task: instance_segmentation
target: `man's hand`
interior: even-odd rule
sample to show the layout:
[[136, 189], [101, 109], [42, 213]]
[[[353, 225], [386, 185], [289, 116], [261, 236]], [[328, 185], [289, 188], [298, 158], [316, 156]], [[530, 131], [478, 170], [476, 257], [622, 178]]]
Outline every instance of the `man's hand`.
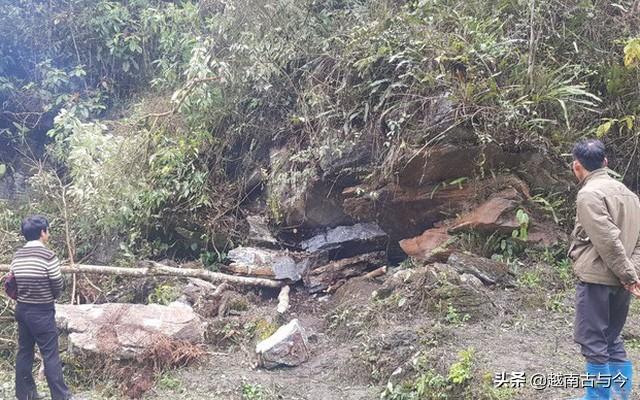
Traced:
[[637, 298], [640, 298], [640, 281], [637, 281], [631, 284], [625, 285], [624, 284], [625, 289], [629, 291], [631, 293]]

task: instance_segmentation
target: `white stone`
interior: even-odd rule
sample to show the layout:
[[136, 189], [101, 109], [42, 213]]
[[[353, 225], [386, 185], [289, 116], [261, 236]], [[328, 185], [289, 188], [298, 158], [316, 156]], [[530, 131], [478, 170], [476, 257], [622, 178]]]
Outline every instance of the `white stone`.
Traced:
[[309, 352], [306, 335], [298, 320], [296, 318], [286, 325], [282, 326], [271, 336], [263, 341], [259, 342], [256, 347], [256, 352], [258, 356], [258, 364], [266, 368], [273, 368], [279, 366], [296, 366], [306, 362], [309, 358]]

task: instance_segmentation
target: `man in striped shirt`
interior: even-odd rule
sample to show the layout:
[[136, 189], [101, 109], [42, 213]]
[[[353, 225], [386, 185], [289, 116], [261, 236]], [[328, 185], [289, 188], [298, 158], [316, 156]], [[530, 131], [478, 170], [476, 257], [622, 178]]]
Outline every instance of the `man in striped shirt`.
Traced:
[[18, 323], [18, 334], [19, 348], [16, 361], [16, 376], [15, 383], [17, 400], [30, 400], [42, 398], [36, 391], [36, 387], [32, 372], [34, 357], [34, 345], [37, 344], [42, 355], [46, 377], [52, 400], [67, 400], [72, 398], [68, 388], [64, 381], [58, 347], [58, 336], [55, 321], [55, 311], [54, 302], [63, 291], [63, 281], [58, 260], [55, 254], [45, 246], [49, 238], [49, 224], [46, 218], [39, 216], [30, 216], [23, 221], [21, 229], [27, 243], [17, 251], [11, 265], [11, 270], [15, 276], [18, 296], [15, 317]]

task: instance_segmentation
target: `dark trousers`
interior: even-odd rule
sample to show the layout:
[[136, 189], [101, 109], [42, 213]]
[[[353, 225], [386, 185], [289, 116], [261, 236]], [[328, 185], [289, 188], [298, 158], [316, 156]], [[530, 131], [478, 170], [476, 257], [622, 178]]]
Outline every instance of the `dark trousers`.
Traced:
[[627, 361], [627, 356], [622, 339], [620, 335], [626, 321], [629, 309], [631, 294], [622, 287], [618, 287], [579, 282], [576, 289], [576, 299], [574, 333], [575, 342], [580, 344], [582, 353], [588, 362], [599, 364], [604, 364], [610, 361]]
[[37, 344], [43, 359], [45, 374], [50, 391], [52, 400], [68, 400], [71, 396], [68, 388], [64, 382], [61, 361], [59, 357], [58, 335], [55, 323], [55, 309], [53, 304], [36, 304], [18, 303], [16, 309], [15, 316], [18, 323], [18, 342], [19, 348], [16, 360], [16, 375], [15, 380], [16, 396], [18, 400], [30, 400], [35, 393], [36, 387], [32, 373], [34, 358], [34, 345]]

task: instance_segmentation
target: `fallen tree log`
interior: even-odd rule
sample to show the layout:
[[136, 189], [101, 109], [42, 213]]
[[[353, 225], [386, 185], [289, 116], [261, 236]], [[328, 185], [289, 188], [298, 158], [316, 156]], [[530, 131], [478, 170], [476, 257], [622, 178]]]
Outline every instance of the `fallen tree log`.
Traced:
[[[225, 282], [248, 286], [259, 286], [264, 287], [279, 288], [285, 285], [285, 282], [270, 279], [251, 277], [236, 276], [202, 269], [192, 269], [171, 267], [150, 261], [151, 267], [130, 268], [107, 266], [103, 266], [76, 264], [72, 266], [66, 265], [61, 267], [61, 272], [64, 274], [80, 273], [142, 277], [151, 276], [165, 276], [194, 277], [213, 282]], [[10, 269], [10, 265], [0, 264], [0, 272], [8, 272]]]

